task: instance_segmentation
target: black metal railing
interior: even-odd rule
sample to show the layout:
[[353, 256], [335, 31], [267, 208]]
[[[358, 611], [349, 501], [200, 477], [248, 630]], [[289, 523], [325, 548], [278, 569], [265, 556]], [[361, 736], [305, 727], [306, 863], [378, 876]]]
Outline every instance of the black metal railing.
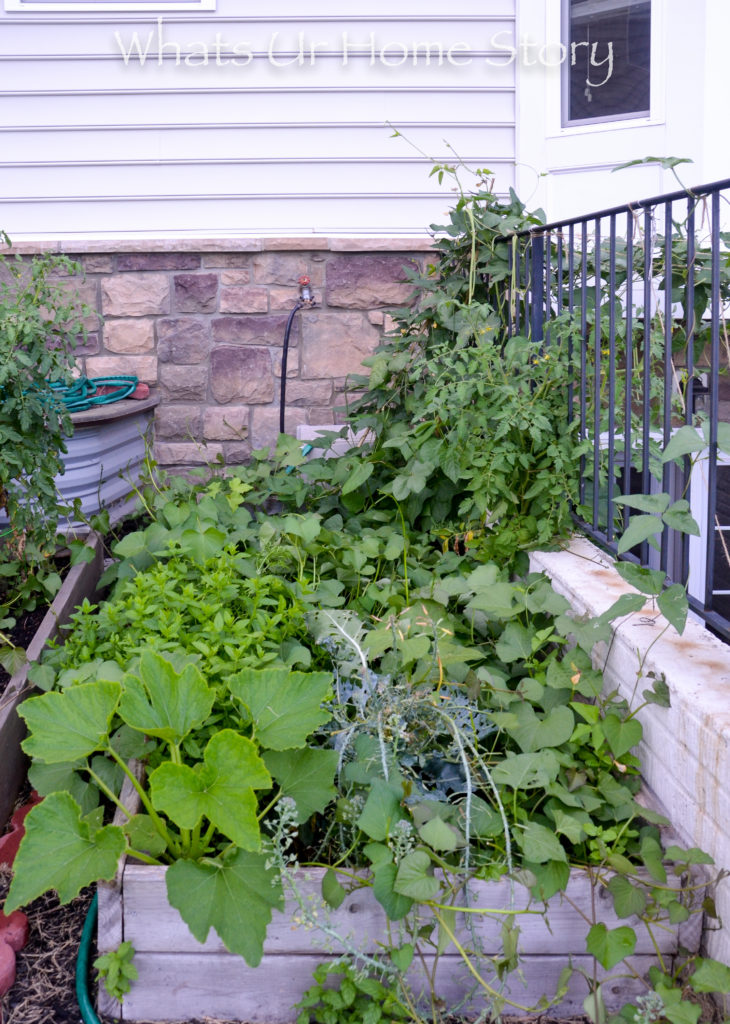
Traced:
[[[524, 334], [549, 346], [552, 337], [561, 336], [574, 351], [574, 380], [566, 395], [569, 417], [578, 420], [582, 448], [577, 518], [589, 536], [616, 553], [633, 517], [646, 512], [622, 503], [639, 495], [669, 494], [674, 511], [682, 511], [684, 500], [700, 527], [699, 538], [673, 528], [669, 513], [656, 551], [645, 538], [623, 555], [646, 566], [663, 570], [670, 581], [687, 585], [691, 606], [711, 627], [730, 640], [730, 559], [725, 538], [730, 530], [730, 456], [723, 458], [730, 436], [730, 382], [730, 342], [725, 326], [725, 309], [730, 307], [730, 233], [723, 231], [723, 216], [730, 222], [730, 179], [552, 223], [510, 238], [510, 276], [505, 285], [510, 334]], [[661, 455], [682, 426], [695, 429], [703, 450], [664, 462]], [[662, 499], [656, 499], [649, 512], [661, 507]]]

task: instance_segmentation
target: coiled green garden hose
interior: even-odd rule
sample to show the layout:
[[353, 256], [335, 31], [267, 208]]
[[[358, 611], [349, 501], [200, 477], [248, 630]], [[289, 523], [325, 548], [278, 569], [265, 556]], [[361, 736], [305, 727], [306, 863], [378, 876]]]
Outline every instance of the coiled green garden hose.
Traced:
[[95, 892], [84, 923], [76, 964], [76, 970], [75, 985], [77, 1000], [84, 1024], [101, 1024], [92, 1004], [88, 988], [89, 961], [90, 949], [98, 913], [98, 896]]
[[[82, 376], [69, 385], [58, 382], [48, 384], [55, 397], [60, 398], [69, 412], [83, 411], [93, 407], [107, 405], [125, 398], [132, 394], [137, 386], [138, 380], [137, 376], [119, 375], [112, 376], [89, 378]], [[104, 389], [101, 394], [98, 389]], [[110, 387], [115, 390], [107, 391]]]

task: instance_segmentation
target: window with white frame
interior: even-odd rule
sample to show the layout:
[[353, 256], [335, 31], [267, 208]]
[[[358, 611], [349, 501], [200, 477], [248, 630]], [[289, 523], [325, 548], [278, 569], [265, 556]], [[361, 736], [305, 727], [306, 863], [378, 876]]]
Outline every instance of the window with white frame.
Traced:
[[214, 11], [216, 7], [216, 0], [4, 0], [4, 11], [31, 13], [40, 11], [45, 12], [150, 12], [163, 13], [171, 11]]
[[612, 120], [650, 116], [650, 100], [651, 0], [563, 0], [563, 41], [566, 48], [566, 59], [563, 66], [562, 121], [564, 126]]

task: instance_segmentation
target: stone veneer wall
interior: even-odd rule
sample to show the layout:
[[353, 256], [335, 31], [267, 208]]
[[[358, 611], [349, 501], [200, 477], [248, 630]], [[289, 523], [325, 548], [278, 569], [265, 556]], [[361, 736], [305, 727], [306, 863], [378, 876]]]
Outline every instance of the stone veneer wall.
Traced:
[[297, 425], [334, 422], [333, 409], [342, 404], [348, 374], [361, 371], [361, 360], [372, 352], [389, 326], [388, 309], [408, 302], [412, 289], [403, 276], [404, 264], [422, 265], [430, 245], [429, 239], [308, 239], [282, 239], [158, 242], [42, 243], [15, 247], [17, 252], [61, 251], [82, 262], [85, 277], [78, 287], [85, 302], [102, 316], [88, 318], [89, 341], [79, 353], [79, 368], [89, 377], [131, 373], [156, 388], [161, 398], [155, 420], [155, 451], [158, 464], [169, 466], [199, 465], [222, 456], [226, 463], [244, 462], [252, 449], [272, 444], [278, 433], [281, 358], [286, 320], [298, 297], [298, 277], [309, 275], [317, 304], [314, 310], [302, 310], [294, 320], [288, 357], [286, 427], [293, 435]]

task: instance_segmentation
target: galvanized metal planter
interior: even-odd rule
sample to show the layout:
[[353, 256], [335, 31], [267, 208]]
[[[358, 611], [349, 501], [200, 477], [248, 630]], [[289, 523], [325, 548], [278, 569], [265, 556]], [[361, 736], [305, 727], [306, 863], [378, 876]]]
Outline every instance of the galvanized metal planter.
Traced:
[[[103, 509], [113, 510], [120, 506], [138, 480], [143, 463], [154, 409], [160, 400], [156, 395], [140, 401], [128, 399], [73, 414], [74, 435], [66, 441], [68, 452], [63, 457], [65, 472], [55, 480], [63, 502], [71, 504], [78, 498], [85, 517], [93, 516]], [[67, 529], [79, 525], [68, 520], [60, 526]]]
[[72, 567], [27, 649], [28, 663], [11, 678], [5, 691], [0, 697], [0, 829], [7, 820], [26, 773], [26, 760], [20, 746], [25, 734], [25, 725], [16, 712], [20, 704], [33, 690], [27, 679], [30, 664], [38, 660], [45, 645], [59, 635], [61, 627], [67, 623], [76, 607], [86, 598], [93, 598], [103, 567], [103, 547], [101, 537], [91, 532], [85, 542], [93, 553], [93, 560]]

